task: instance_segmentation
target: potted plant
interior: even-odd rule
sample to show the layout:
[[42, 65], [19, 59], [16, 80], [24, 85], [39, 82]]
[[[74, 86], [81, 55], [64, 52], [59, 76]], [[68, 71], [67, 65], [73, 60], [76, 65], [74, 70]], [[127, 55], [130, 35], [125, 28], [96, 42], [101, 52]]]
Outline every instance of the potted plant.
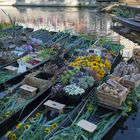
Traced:
[[82, 96], [85, 92], [86, 91], [82, 88], [81, 88], [75, 84], [71, 84], [64, 87], [64, 94], [66, 95], [68, 104], [74, 105], [78, 103], [79, 102], [80, 102]]

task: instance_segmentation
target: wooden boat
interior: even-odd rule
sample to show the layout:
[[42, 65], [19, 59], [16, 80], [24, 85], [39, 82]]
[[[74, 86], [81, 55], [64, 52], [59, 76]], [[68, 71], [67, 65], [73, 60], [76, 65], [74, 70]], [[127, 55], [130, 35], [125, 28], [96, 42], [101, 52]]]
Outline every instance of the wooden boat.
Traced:
[[114, 26], [113, 25], [112, 30], [117, 33], [130, 40], [134, 42], [135, 43], [136, 43], [140, 44], [139, 35], [139, 33], [133, 34], [134, 35], [128, 34], [126, 34], [121, 31], [123, 28], [123, 27], [118, 26]]
[[[3, 108], [2, 109], [0, 123], [1, 128], [0, 130], [0, 134], [4, 133], [5, 131], [10, 129], [16, 122], [16, 121], [21, 119], [23, 118], [31, 112], [48, 94], [49, 90], [52, 85], [51, 80], [50, 82], [51, 77], [47, 77], [49, 78], [45, 80], [38, 78], [31, 74], [28, 74], [24, 79], [24, 80], [16, 85], [10, 88], [13, 90], [10, 92], [7, 90], [3, 92], [3, 96], [1, 92], [0, 94], [1, 94], [0, 104], [6, 108]], [[12, 106], [5, 106], [9, 103], [12, 103], [15, 102]], [[2, 102], [2, 101], [7, 98], [7, 101], [3, 103]], [[4, 116], [7, 114], [10, 114], [6, 117]], [[11, 111], [8, 109], [12, 108], [12, 110]], [[4, 109], [5, 109], [6, 112], [3, 112]], [[4, 127], [7, 126], [9, 127]]]
[[[31, 111], [29, 115], [26, 118], [24, 113], [29, 109], [27, 108], [25, 108], [23, 113], [22, 113], [20, 117], [21, 119], [24, 118], [22, 122], [20, 123], [24, 124], [28, 123], [29, 125], [33, 125], [34, 131], [35, 132], [37, 132], [40, 127], [43, 132], [44, 130], [44, 126], [48, 125], [46, 124], [48, 123], [52, 124], [56, 122], [57, 118], [58, 120], [57, 125], [59, 125], [59, 123], [63, 122], [64, 118], [69, 116], [74, 109], [75, 107], [83, 104], [84, 103], [80, 100], [72, 105], [72, 101], [67, 99], [63, 100], [60, 98], [51, 98], [49, 92], [49, 90], [46, 94], [46, 97], [32, 112], [30, 108], [30, 112]], [[50, 108], [50, 111], [48, 107], [48, 112], [47, 110], [47, 106], [45, 106], [46, 103], [55, 104], [59, 104], [57, 105], [65, 107], [62, 112], [58, 112], [60, 111], [58, 107], [56, 110], [54, 106], [54, 110]], [[38, 118], [42, 117], [41, 121], [37, 123], [33, 123], [28, 120], [34, 119], [36, 118], [37, 120], [37, 114], [39, 114]], [[11, 128], [9, 126], [10, 121], [9, 119], [9, 124], [7, 121], [8, 128], [6, 129], [0, 125], [2, 129], [2, 130], [0, 131], [2, 135], [4, 133]], [[18, 126], [18, 120], [14, 118], [15, 122], [15, 124], [10, 124], [10, 126], [17, 124]], [[45, 137], [47, 138], [50, 136], [46, 137], [44, 134], [42, 135], [36, 137], [42, 138]], [[13, 132], [16, 133], [16, 127], [13, 127]], [[57, 128], [54, 128], [54, 132], [55, 130]], [[53, 111], [55, 110], [56, 112]], [[53, 133], [53, 130], [52, 131]]]
[[113, 16], [112, 19], [113, 21], [118, 22], [125, 26], [126, 27], [131, 28], [129, 29], [133, 30], [137, 32], [140, 32], [140, 23], [136, 22], [126, 18], [122, 17]]

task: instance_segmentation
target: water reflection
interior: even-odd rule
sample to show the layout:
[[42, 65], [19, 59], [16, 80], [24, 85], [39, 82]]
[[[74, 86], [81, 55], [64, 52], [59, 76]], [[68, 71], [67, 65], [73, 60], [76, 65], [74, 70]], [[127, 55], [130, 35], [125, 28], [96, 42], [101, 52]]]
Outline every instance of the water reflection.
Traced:
[[[48, 30], [62, 31], [67, 29], [71, 29], [77, 32], [82, 33], [87, 33], [96, 32], [104, 34], [110, 34], [110, 29], [109, 31], [111, 20], [109, 15], [99, 14], [95, 12], [94, 13], [94, 9], [87, 9], [67, 8], [42, 8], [26, 8], [22, 7], [18, 8], [11, 7], [7, 7], [5, 8], [4, 8], [7, 13], [16, 19], [17, 22], [23, 25], [24, 25], [35, 28], [35, 29], [44, 28]], [[4, 15], [0, 13], [0, 22], [8, 22], [8, 19], [5, 19], [5, 15]]]

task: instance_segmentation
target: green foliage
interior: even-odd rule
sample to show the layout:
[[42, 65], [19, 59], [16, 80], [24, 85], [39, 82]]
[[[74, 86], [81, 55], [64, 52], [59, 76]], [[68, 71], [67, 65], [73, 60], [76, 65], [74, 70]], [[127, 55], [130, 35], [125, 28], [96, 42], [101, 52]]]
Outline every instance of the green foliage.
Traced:
[[56, 52], [49, 48], [46, 49], [44, 49], [40, 51], [38, 56], [42, 59], [44, 60], [45, 59], [50, 57], [50, 55], [54, 55], [55, 53]]
[[113, 14], [117, 16], [121, 16], [127, 18], [133, 18], [137, 13], [134, 11], [127, 9], [127, 7], [123, 9], [121, 9], [117, 7], [118, 8], [114, 8], [113, 13]]
[[60, 77], [60, 81], [65, 85], [66, 85], [70, 83], [70, 80], [75, 74], [76, 73], [80, 70], [77, 68], [76, 68], [72, 70], [68, 70], [64, 71], [63, 75]]
[[136, 108], [137, 104], [140, 99], [140, 87], [139, 87], [135, 89], [129, 93], [126, 100], [123, 104], [122, 109], [122, 115], [124, 116], [128, 116], [130, 113], [136, 111], [134, 109]]

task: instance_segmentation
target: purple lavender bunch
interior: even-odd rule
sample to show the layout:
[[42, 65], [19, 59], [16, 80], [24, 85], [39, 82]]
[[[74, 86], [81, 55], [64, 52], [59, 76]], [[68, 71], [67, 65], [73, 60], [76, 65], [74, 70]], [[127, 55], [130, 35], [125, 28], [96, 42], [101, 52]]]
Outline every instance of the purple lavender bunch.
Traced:
[[63, 94], [63, 90], [64, 86], [60, 83], [56, 84], [56, 85], [52, 87], [51, 91], [51, 95], [50, 93], [51, 97], [61, 96]]
[[29, 44], [27, 44], [22, 47], [28, 52], [32, 52], [33, 50], [32, 46]]

